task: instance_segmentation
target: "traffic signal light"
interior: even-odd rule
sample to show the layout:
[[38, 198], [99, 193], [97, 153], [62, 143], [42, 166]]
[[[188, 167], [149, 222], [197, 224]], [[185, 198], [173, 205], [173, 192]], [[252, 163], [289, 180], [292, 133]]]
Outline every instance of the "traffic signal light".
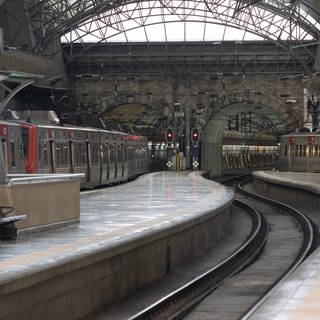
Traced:
[[192, 142], [199, 142], [200, 134], [199, 129], [196, 127], [195, 127], [191, 129], [191, 138]]
[[166, 131], [166, 140], [169, 144], [169, 142], [173, 142], [174, 138], [174, 135], [172, 127], [168, 127]]

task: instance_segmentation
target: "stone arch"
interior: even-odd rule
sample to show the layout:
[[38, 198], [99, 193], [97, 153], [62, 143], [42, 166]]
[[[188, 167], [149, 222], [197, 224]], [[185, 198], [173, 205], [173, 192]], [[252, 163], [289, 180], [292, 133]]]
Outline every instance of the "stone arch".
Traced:
[[[257, 92], [253, 90], [248, 89], [244, 89], [239, 91], [235, 91], [231, 93], [226, 93], [223, 95], [215, 98], [215, 99], [211, 104], [211, 109], [216, 111], [214, 114], [211, 114], [210, 119], [207, 119], [206, 123], [218, 112], [225, 112], [224, 110], [230, 106], [237, 104], [242, 106], [251, 104], [258, 108], [264, 106], [264, 115], [268, 116], [273, 113], [278, 115], [278, 118], [281, 118], [287, 129], [292, 132], [302, 122], [298, 120], [299, 116], [292, 110], [288, 104], [286, 104], [278, 97], [271, 96], [262, 92]], [[238, 109], [235, 114], [239, 113]], [[254, 113], [258, 114], [256, 111]]]
[[[100, 118], [104, 121], [108, 122], [108, 116], [113, 121], [119, 121], [120, 125], [129, 124], [131, 128], [134, 128], [136, 122], [140, 122], [140, 125], [143, 124], [150, 127], [157, 126], [165, 120], [171, 118], [171, 113], [167, 101], [163, 98], [156, 95], [137, 94], [131, 94], [121, 93], [116, 96], [106, 99], [102, 102], [103, 110], [100, 114]], [[121, 123], [121, 112], [122, 116], [123, 123]]]
[[228, 123], [228, 119], [233, 116], [234, 116], [240, 112], [246, 113], [247, 112], [251, 112], [255, 114], [269, 118], [274, 125], [276, 131], [283, 129], [284, 122], [276, 111], [269, 107], [260, 103], [256, 103], [247, 101], [242, 102], [238, 102], [227, 106], [215, 114], [207, 123], [201, 135], [201, 144], [202, 148], [201, 157], [201, 163], [202, 169], [209, 171], [211, 177], [222, 175], [222, 141], [224, 130]]

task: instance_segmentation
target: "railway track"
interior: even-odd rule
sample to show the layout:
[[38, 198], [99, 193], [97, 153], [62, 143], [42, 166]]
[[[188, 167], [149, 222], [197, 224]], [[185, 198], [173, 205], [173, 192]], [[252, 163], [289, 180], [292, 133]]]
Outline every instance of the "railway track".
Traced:
[[[178, 319], [185, 318], [189, 320], [205, 318], [204, 313], [211, 319], [248, 319], [272, 292], [281, 281], [291, 274], [313, 249], [317, 244], [316, 229], [310, 220], [297, 210], [281, 203], [258, 195], [251, 192], [242, 185], [235, 201], [236, 206], [249, 211], [253, 221], [253, 227], [249, 237], [239, 248], [223, 261], [140, 312], [131, 317], [130, 320], [147, 319]], [[239, 293], [239, 287], [242, 295], [249, 296], [243, 303], [234, 302], [241, 300]], [[261, 252], [269, 233], [268, 248]], [[232, 306], [231, 310], [226, 310], [225, 306]], [[289, 253], [284, 253], [288, 248], [293, 252]], [[227, 182], [232, 184], [232, 178]], [[211, 309], [207, 305], [211, 305]]]
[[[246, 189], [245, 186], [246, 181], [239, 184], [239, 189], [241, 193], [255, 199], [271, 204], [277, 208], [278, 208], [282, 215], [287, 214], [288, 216], [292, 216], [301, 228], [303, 235], [303, 242], [295, 260], [292, 263], [292, 264], [279, 280], [275, 282], [273, 286], [271, 286], [267, 293], [260, 298], [246, 313], [242, 318], [242, 320], [246, 320], [250, 318], [253, 313], [260, 307], [285, 279], [289, 277], [294, 271], [307, 257], [311, 253], [316, 249], [319, 244], [319, 232], [318, 228], [313, 221], [306, 216], [300, 211], [289, 205], [281, 202], [258, 194], [253, 192]], [[247, 176], [244, 180], [248, 180]]]
[[142, 311], [130, 318], [130, 320], [153, 319], [180, 319], [186, 314], [200, 301], [211, 292], [226, 278], [231, 276], [245, 267], [260, 254], [267, 239], [268, 230], [268, 226], [267, 222], [261, 214], [245, 202], [239, 200], [235, 200], [234, 205], [243, 209], [249, 214], [252, 220], [252, 229], [246, 241], [230, 255], [225, 259], [193, 280], [189, 282]]

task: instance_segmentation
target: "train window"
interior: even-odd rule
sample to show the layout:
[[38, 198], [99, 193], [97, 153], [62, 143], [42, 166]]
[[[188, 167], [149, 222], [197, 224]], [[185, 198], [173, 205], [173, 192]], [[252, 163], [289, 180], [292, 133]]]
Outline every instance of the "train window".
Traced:
[[84, 162], [83, 151], [84, 147], [83, 149], [83, 144], [80, 144], [78, 150], [78, 163], [82, 165]]
[[122, 160], [121, 147], [119, 144], [117, 147], [117, 160], [118, 162], [122, 162], [123, 158]]
[[48, 151], [47, 147], [44, 147], [42, 150], [43, 158], [44, 166], [48, 166]]
[[76, 164], [81, 165], [85, 163], [86, 151], [86, 146], [83, 144], [75, 144], [75, 145], [74, 149], [75, 153]]
[[63, 163], [63, 144], [61, 143], [57, 143], [57, 149], [56, 147], [57, 155], [57, 165], [62, 165]]
[[287, 156], [288, 154], [288, 146], [286, 143], [284, 146], [284, 156]]
[[38, 139], [38, 148], [39, 152], [38, 153], [38, 158], [40, 164], [41, 162], [42, 157], [41, 146], [42, 142], [41, 141], [41, 136], [39, 136]]
[[302, 145], [302, 156], [305, 157], [307, 152], [307, 150], [306, 145]]
[[85, 145], [84, 143], [80, 145], [80, 150], [79, 148], [80, 154], [80, 160], [79, 162], [83, 165], [87, 164], [86, 163], [87, 155], [87, 150], [86, 143]]
[[81, 152], [82, 157], [81, 158], [82, 164], [86, 164], [87, 162], [87, 148], [86, 144], [82, 144], [81, 149], [82, 147], [82, 154]]
[[67, 152], [67, 148], [64, 143], [62, 144], [61, 145], [61, 161], [63, 165], [67, 164], [68, 162]]
[[115, 144], [110, 144], [110, 163], [114, 163], [115, 161]]
[[91, 143], [91, 161], [92, 165], [97, 165], [99, 162], [99, 145], [97, 143], [93, 143], [92, 145]]
[[28, 128], [23, 128], [22, 126], [21, 131], [22, 138], [23, 152], [24, 156], [27, 156], [28, 152], [28, 141], [29, 133]]
[[107, 156], [108, 146], [107, 144], [103, 144], [102, 147], [102, 164], [107, 164]]
[[61, 161], [60, 156], [60, 148], [58, 143], [56, 144], [55, 153], [55, 161], [57, 166], [60, 165]]
[[10, 165], [11, 167], [15, 167], [16, 166], [15, 155], [15, 142], [10, 142]]
[[74, 160], [75, 164], [78, 164], [79, 162], [78, 155], [78, 151], [79, 147], [78, 144], [74, 143], [73, 148]]
[[64, 164], [68, 164], [69, 163], [69, 159], [70, 159], [68, 150], [69, 150], [67, 145], [64, 145], [63, 149], [63, 153], [64, 157], [63, 162]]

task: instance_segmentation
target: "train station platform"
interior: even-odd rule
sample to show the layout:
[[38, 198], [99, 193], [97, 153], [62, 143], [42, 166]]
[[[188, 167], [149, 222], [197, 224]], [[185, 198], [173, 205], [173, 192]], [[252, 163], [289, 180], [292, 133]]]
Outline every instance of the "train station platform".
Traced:
[[310, 172], [296, 172], [274, 171], [254, 171], [253, 174], [254, 178], [263, 180], [271, 183], [288, 186], [289, 187], [299, 188], [308, 191], [318, 193], [320, 194], [320, 173]]
[[[319, 319], [320, 311], [320, 249], [317, 249], [286, 279], [279, 284], [268, 298], [248, 319], [253, 320], [301, 320], [314, 320]], [[267, 195], [272, 195], [280, 200], [299, 207], [320, 226], [320, 202], [319, 198], [320, 188], [320, 173], [288, 172], [266, 171], [254, 171], [255, 187]], [[283, 189], [283, 186], [288, 186], [288, 189]]]
[[0, 242], [0, 319], [79, 319], [105, 306], [166, 275], [174, 268], [189, 262], [197, 256], [203, 254], [217, 242], [227, 230], [230, 216], [230, 208], [233, 198], [233, 191], [212, 181], [205, 180], [199, 172], [161, 172], [145, 175], [132, 182], [100, 190], [84, 192], [80, 197], [80, 222], [39, 233], [23, 234], [15, 241]]

